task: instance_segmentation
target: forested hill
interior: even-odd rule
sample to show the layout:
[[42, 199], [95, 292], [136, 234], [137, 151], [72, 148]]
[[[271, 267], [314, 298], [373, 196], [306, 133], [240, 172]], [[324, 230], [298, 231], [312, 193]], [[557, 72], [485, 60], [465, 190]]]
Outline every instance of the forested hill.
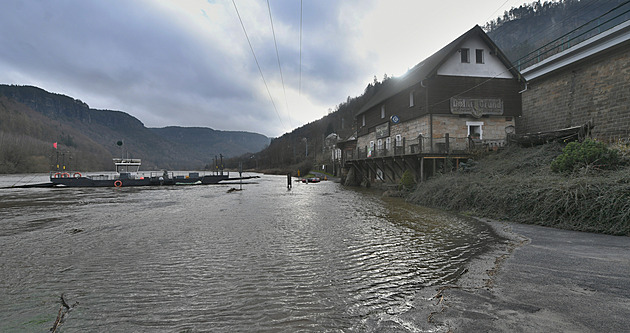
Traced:
[[630, 19], [628, 0], [576, 0], [544, 1], [540, 0], [514, 7], [488, 23], [483, 27], [489, 36], [499, 47], [515, 66], [527, 60], [522, 58], [556, 39], [563, 37], [558, 45], [564, 42], [565, 46], [572, 45], [604, 30]]
[[[0, 85], [0, 173], [25, 172], [44, 172], [50, 170], [52, 154], [62, 153], [66, 165], [70, 168], [83, 171], [98, 170], [113, 170], [112, 157], [122, 156], [136, 158], [142, 158], [144, 170], [175, 169], [185, 170], [202, 169], [211, 164], [215, 155], [221, 154], [227, 157], [261, 151], [269, 142], [269, 138], [260, 134], [244, 132], [220, 131], [207, 128], [170, 127], [162, 128], [147, 128], [141, 121], [126, 113], [119, 111], [91, 109], [86, 103], [68, 96], [51, 93], [36, 87], [28, 86]], [[58, 149], [53, 151], [52, 142], [58, 142]], [[122, 148], [116, 144], [119, 140], [123, 142]]]

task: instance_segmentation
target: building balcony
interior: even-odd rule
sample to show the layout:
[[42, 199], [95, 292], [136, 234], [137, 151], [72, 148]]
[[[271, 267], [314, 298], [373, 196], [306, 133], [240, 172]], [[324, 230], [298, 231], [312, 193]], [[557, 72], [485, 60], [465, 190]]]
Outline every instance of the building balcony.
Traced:
[[384, 145], [380, 147], [378, 145], [371, 148], [366, 146], [344, 151], [343, 158], [344, 161], [360, 160], [366, 159], [415, 155], [439, 155], [462, 154], [469, 154], [476, 150], [496, 150], [504, 146], [506, 142], [505, 138], [495, 139], [486, 139], [482, 140], [469, 137], [452, 137], [447, 135], [443, 137], [430, 139], [425, 137], [418, 137], [411, 139], [404, 138], [395, 142], [388, 146]]

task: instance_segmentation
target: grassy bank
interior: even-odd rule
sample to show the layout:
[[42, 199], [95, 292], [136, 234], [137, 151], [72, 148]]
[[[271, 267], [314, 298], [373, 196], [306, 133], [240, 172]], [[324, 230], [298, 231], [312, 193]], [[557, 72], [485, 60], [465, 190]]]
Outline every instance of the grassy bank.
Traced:
[[555, 173], [551, 171], [551, 161], [562, 153], [563, 146], [558, 143], [529, 148], [509, 147], [504, 151], [479, 157], [472, 163], [465, 165], [456, 172], [440, 175], [418, 185], [416, 190], [408, 199], [415, 203], [490, 218], [573, 230], [630, 236], [630, 168], [626, 165], [613, 170], [579, 170], [570, 174]]

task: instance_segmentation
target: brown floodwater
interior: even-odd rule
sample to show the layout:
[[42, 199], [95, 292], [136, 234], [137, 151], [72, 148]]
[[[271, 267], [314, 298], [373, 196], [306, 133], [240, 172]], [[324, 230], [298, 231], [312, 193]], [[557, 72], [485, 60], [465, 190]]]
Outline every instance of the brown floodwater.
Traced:
[[[409, 204], [400, 199], [384, 198], [370, 191], [345, 188], [333, 182], [310, 184], [295, 183], [292, 191], [286, 189], [286, 177], [264, 176], [252, 184], [244, 185], [244, 191], [228, 192], [234, 185], [128, 188], [33, 188], [0, 190], [0, 332], [44, 332], [52, 328], [60, 307], [59, 299], [62, 292], [69, 303], [79, 302], [60, 327], [62, 332], [222, 332], [370, 331], [381, 318], [390, 319], [410, 309], [416, 292], [428, 286], [454, 282], [471, 258], [485, 251], [499, 240], [489, 227], [465, 217]], [[36, 182], [45, 176], [0, 176], [0, 188], [25, 179]]]

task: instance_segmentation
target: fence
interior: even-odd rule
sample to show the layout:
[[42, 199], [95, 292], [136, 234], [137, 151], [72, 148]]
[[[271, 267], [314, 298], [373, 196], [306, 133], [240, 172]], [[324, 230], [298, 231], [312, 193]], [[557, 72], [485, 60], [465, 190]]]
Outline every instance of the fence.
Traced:
[[401, 140], [396, 141], [389, 146], [384, 146], [380, 147], [377, 145], [371, 148], [366, 146], [344, 151], [344, 157], [346, 161], [350, 160], [385, 157], [434, 153], [435, 154], [464, 153], [469, 153], [475, 150], [495, 150], [506, 145], [506, 139], [489, 139], [481, 140], [468, 137], [453, 137], [446, 135], [440, 138], [434, 138], [431, 142], [430, 138], [422, 137], [411, 139], [402, 138]]

